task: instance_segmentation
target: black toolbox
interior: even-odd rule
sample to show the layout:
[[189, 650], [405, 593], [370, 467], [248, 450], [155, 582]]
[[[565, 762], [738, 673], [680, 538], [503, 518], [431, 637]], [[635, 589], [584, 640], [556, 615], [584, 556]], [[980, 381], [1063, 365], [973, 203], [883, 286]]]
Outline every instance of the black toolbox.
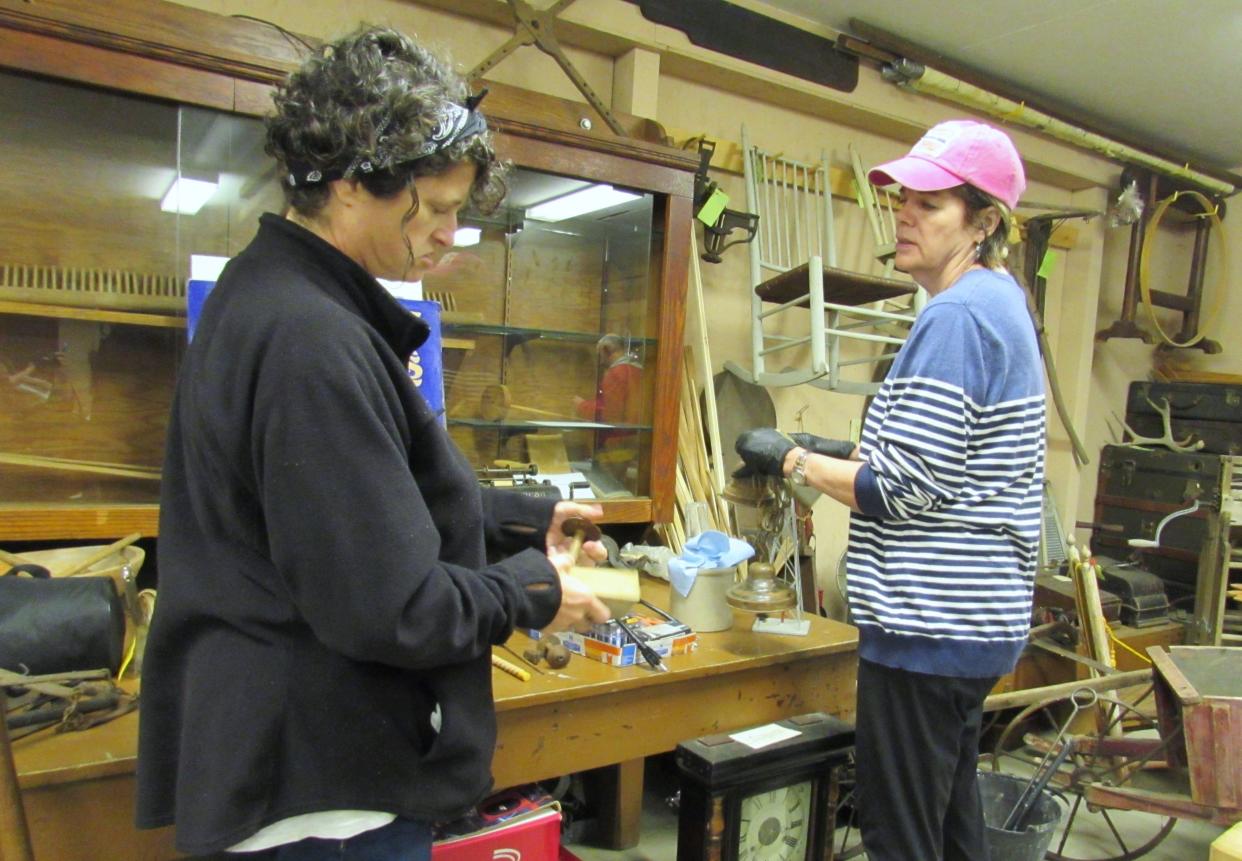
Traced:
[[[1144, 568], [1161, 578], [1173, 593], [1192, 593], [1197, 579], [1198, 559], [1207, 529], [1205, 507], [1219, 508], [1221, 457], [1213, 454], [1175, 452], [1167, 449], [1145, 449], [1128, 446], [1110, 445], [1102, 447], [1095, 503], [1094, 521], [1098, 524], [1092, 538], [1093, 553], [1124, 560], [1140, 552]], [[1128, 545], [1130, 538], [1153, 539], [1158, 525], [1169, 514], [1188, 507], [1194, 499], [1199, 499], [1201, 510], [1172, 519], [1161, 532], [1159, 547], [1138, 550]], [[1121, 526], [1120, 531], [1111, 531], [1107, 526]]]
[[1181, 444], [1189, 438], [1190, 445], [1202, 440], [1201, 453], [1236, 455], [1242, 454], [1242, 385], [1218, 383], [1164, 382], [1136, 381], [1130, 384], [1126, 410], [1126, 422], [1134, 432], [1144, 437], [1159, 438], [1164, 435], [1164, 420], [1160, 410], [1168, 409], [1173, 440]]

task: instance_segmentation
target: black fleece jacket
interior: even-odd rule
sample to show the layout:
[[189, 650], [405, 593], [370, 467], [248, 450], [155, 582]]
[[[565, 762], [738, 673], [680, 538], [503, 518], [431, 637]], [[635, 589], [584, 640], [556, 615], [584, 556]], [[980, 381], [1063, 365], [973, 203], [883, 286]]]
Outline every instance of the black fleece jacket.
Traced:
[[[371, 809], [428, 821], [457, 815], [488, 793], [495, 735], [489, 648], [519, 626], [543, 627], [554, 617], [560, 601], [559, 579], [541, 549], [555, 503], [501, 491], [481, 492], [472, 471], [407, 376], [407, 359], [428, 332], [357, 264], [314, 235], [282, 218], [264, 214], [255, 240], [227, 266], [212, 293], [182, 367], [170, 423], [161, 495], [158, 602], [144, 658], [136, 820], [142, 828], [176, 823], [178, 849], [200, 855], [220, 850], [285, 817], [328, 809]], [[485, 543], [513, 556], [488, 566]]]

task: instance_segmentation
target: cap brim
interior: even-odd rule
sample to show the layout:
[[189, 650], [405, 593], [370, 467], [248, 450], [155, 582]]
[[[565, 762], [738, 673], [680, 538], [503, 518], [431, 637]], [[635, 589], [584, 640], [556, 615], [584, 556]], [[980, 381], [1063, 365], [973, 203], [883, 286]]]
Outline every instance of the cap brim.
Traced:
[[876, 186], [884, 186], [896, 184], [916, 191], [927, 192], [944, 190], [965, 184], [965, 180], [943, 168], [918, 156], [908, 155], [899, 159], [883, 164], [871, 169], [868, 174], [869, 181]]

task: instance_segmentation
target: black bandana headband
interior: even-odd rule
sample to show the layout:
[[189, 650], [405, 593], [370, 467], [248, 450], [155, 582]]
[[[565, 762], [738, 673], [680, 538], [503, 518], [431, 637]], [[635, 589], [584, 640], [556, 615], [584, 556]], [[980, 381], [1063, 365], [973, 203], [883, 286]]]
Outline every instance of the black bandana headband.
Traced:
[[[428, 137], [414, 155], [402, 163], [413, 162], [442, 151], [462, 141], [483, 133], [487, 130], [486, 120], [476, 108], [487, 93], [485, 89], [465, 100], [465, 106], [449, 103], [442, 109]], [[372, 157], [358, 155], [344, 168], [315, 168], [305, 163], [290, 161], [286, 182], [292, 187], [305, 187], [342, 179], [348, 179], [360, 172], [368, 174], [379, 168], [389, 168], [385, 147], [392, 124], [392, 120], [386, 120], [377, 141], [376, 154]]]

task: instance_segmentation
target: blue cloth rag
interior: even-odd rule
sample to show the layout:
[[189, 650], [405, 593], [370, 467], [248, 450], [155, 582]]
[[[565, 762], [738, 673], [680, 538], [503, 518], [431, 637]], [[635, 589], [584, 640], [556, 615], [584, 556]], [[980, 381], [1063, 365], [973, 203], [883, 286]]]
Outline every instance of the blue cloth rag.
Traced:
[[671, 585], [684, 597], [688, 597], [699, 571], [734, 567], [755, 554], [754, 549], [748, 542], [731, 537], [720, 531], [707, 530], [690, 539], [686, 542], [680, 555], [669, 560], [668, 567]]

